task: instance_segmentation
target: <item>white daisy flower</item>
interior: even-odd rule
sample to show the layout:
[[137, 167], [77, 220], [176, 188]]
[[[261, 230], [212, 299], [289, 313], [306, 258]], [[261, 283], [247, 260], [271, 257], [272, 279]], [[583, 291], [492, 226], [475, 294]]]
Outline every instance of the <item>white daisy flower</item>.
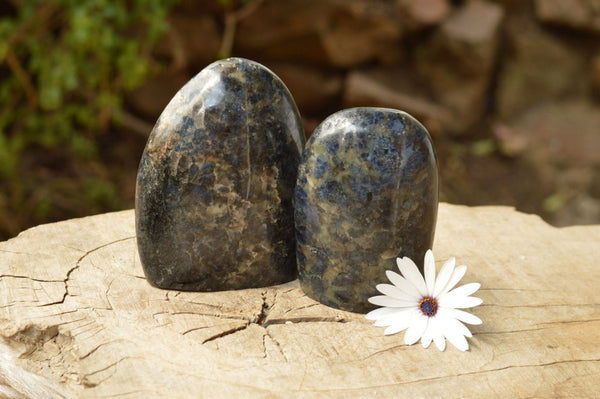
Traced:
[[407, 345], [412, 345], [420, 339], [423, 347], [427, 348], [433, 340], [440, 351], [445, 351], [445, 338], [462, 352], [470, 348], [465, 337], [472, 337], [471, 332], [462, 322], [473, 325], [483, 324], [479, 317], [458, 309], [474, 307], [482, 303], [482, 299], [469, 296], [480, 288], [480, 283], [469, 283], [453, 289], [466, 272], [466, 265], [455, 267], [455, 258], [451, 258], [443, 265], [436, 279], [435, 261], [432, 251], [428, 250], [425, 255], [424, 268], [425, 280], [413, 261], [406, 257], [397, 259], [397, 264], [402, 276], [392, 271], [386, 271], [387, 278], [394, 284], [379, 284], [375, 288], [384, 295], [375, 296], [368, 299], [371, 303], [382, 307], [369, 312], [365, 317], [370, 320], [376, 320], [375, 326], [387, 326], [384, 335], [390, 335], [406, 330], [404, 340]]

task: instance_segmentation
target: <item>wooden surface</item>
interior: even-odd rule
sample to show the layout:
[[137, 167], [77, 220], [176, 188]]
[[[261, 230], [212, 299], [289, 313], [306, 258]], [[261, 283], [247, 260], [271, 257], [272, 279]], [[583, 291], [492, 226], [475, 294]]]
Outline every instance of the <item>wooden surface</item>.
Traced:
[[[466, 207], [441, 204], [434, 250], [438, 264], [452, 256], [469, 267], [462, 283], [479, 282], [483, 285], [478, 294], [485, 302], [473, 311], [485, 324], [471, 327], [470, 351], [463, 353], [451, 346], [441, 353], [433, 345], [425, 351], [420, 344], [405, 347], [402, 334], [388, 336], [361, 315], [338, 311], [321, 305], [303, 295], [296, 281], [284, 285], [259, 289], [212, 293], [187, 293], [154, 289], [146, 282], [136, 253], [133, 210], [35, 227], [0, 245], [0, 360], [0, 398], [26, 391], [18, 382], [39, 376], [49, 385], [48, 396], [86, 397], [196, 397], [219, 398], [244, 397], [449, 397], [600, 397], [600, 226], [552, 228], [536, 216], [523, 214], [506, 207]], [[21, 377], [11, 368], [25, 371]]]

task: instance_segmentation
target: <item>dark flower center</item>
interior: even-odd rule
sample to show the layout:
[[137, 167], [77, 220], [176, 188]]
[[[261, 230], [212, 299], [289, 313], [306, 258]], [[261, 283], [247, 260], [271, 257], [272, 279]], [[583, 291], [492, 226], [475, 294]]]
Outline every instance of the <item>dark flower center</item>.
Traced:
[[425, 297], [420, 301], [419, 306], [419, 308], [423, 314], [429, 317], [435, 316], [437, 312], [438, 308], [438, 304], [437, 299], [430, 297]]

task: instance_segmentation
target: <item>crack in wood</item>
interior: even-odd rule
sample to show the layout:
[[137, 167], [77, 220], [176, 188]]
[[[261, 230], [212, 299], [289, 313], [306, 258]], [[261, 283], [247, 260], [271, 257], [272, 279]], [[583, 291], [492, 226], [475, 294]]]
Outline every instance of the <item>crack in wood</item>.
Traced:
[[369, 391], [377, 389], [423, 383], [448, 379], [454, 379], [465, 376], [469, 376], [485, 374], [512, 369], [545, 367], [562, 364], [600, 362], [600, 359], [571, 359], [569, 360], [557, 361], [537, 364], [517, 365], [510, 365], [503, 367], [493, 369], [446, 375], [442, 376], [418, 379], [409, 381], [404, 381], [395, 383], [372, 385], [353, 388], [337, 388], [321, 389], [313, 387], [309, 390], [303, 389], [298, 389], [290, 392], [310, 392], [314, 394], [316, 392], [358, 392], [367, 390]]
[[88, 352], [82, 356], [79, 356], [79, 361], [83, 360], [87, 358], [98, 350], [102, 347], [113, 343], [120, 342], [127, 342], [127, 340], [123, 339], [115, 339], [105, 342], [101, 343]]
[[103, 378], [98, 381], [93, 382], [88, 380], [86, 375], [82, 380], [82, 384], [87, 388], [92, 388], [97, 386], [103, 383], [113, 377], [117, 372], [116, 368], [111, 370], [110, 374]]
[[16, 275], [6, 274], [2, 274], [4, 275], [0, 275], [0, 279], [5, 278], [25, 279], [38, 282], [45, 283], [57, 283], [64, 282], [64, 280], [48, 280], [35, 278], [28, 276]]
[[[262, 293], [263, 302], [261, 312], [255, 320], [249, 321], [262, 327], [267, 328], [271, 325], [284, 324], [289, 322], [294, 323], [326, 322], [343, 323], [351, 321], [344, 318], [343, 316], [337, 315], [333, 317], [324, 316], [302, 317], [297, 317], [269, 318], [269, 313], [275, 306], [279, 292], [275, 290], [273, 297], [273, 303], [269, 304], [267, 301], [267, 292]], [[305, 309], [321, 305], [318, 303], [312, 303], [301, 307], [288, 309], [283, 312], [283, 315], [299, 310]]]
[[[554, 329], [562, 325], [567, 324], [573, 324], [580, 323], [582, 324], [590, 322], [596, 322], [600, 321], [600, 319], [592, 319], [588, 320], [573, 320], [550, 322], [538, 323], [534, 325], [538, 326], [545, 325], [551, 325], [544, 327], [528, 328], [519, 330], [497, 331], [477, 331], [474, 335], [483, 335], [506, 334], [510, 334], [528, 332], [534, 331], [549, 330]], [[552, 325], [558, 326], [556, 327]]]
[[111, 279], [105, 291], [105, 296], [104, 294], [107, 304], [108, 302], [108, 308], [105, 309], [111, 311], [113, 310], [113, 308], [112, 304], [109, 298], [109, 293], [111, 289], [112, 285], [115, 280], [116, 279]]
[[[261, 327], [266, 331], [263, 337], [263, 348], [265, 336], [269, 337], [279, 349], [283, 356], [287, 359], [279, 342], [271, 336], [268, 330], [269, 326], [282, 324], [310, 322], [314, 323], [327, 322], [342, 323], [351, 322], [341, 317], [309, 317], [287, 318], [269, 319], [269, 311], [275, 306], [278, 293], [276, 290], [273, 296], [273, 303], [269, 304], [267, 300], [269, 291], [261, 292], [262, 302], [259, 314], [252, 318], [223, 317], [225, 318], [245, 321], [245, 325], [230, 328], [206, 339], [201, 343], [204, 344], [222, 338], [246, 329], [251, 323]], [[185, 331], [183, 335], [196, 330], [208, 328], [208, 326], [204, 327], [200, 327]], [[182, 314], [197, 314], [193, 312], [178, 312]], [[214, 317], [222, 317], [222, 315], [214, 315]], [[154, 315], [170, 312], [161, 312]], [[312, 304], [307, 306], [309, 308]]]
[[539, 323], [536, 325], [552, 325], [556, 324], [561, 325], [567, 324], [584, 323], [596, 322], [600, 321], [600, 319], [587, 319], [585, 320], [573, 320], [555, 321]]
[[190, 311], [180, 311], [174, 312], [166, 311], [157, 312], [152, 314], [152, 318], [156, 320], [156, 317], [161, 315], [182, 316], [187, 316], [185, 315], [193, 316], [208, 317], [212, 317], [220, 319], [229, 320], [245, 321], [250, 323], [253, 321], [248, 317], [238, 316], [232, 315], [213, 313], [206, 313]]
[[247, 323], [243, 325], [230, 328], [220, 333], [210, 337], [202, 341], [202, 344], [206, 344], [208, 342], [214, 341], [220, 338], [222, 338], [226, 336], [231, 335], [239, 331], [246, 329], [250, 323]]
[[0, 252], [5, 253], [21, 255], [32, 255], [31, 253], [23, 252], [13, 251], [2, 249], [0, 249]]
[[[201, 326], [199, 327], [195, 327], [187, 330], [181, 333], [181, 335], [186, 335], [189, 333], [197, 331], [202, 330], [208, 329], [212, 327], [217, 327], [215, 326]], [[170, 324], [172, 323], [167, 323], [160, 326], [165, 326]]]
[[[159, 394], [158, 391], [147, 389], [138, 389], [136, 390], [126, 391], [114, 394], [104, 395], [100, 397], [106, 398], [119, 397], [125, 396], [132, 397], [134, 397], [131, 395], [135, 395], [135, 397], [144, 397], [148, 394], [152, 394], [157, 397], [162, 396], [168, 396], [168, 394], [164, 394], [164, 393]], [[140, 394], [146, 394], [144, 395], [138, 395]]]
[[63, 244], [59, 244], [61, 247], [76, 251], [77, 252], [86, 252], [86, 251], [76, 247], [74, 247], [67, 245]]
[[[275, 319], [271, 319], [263, 325], [265, 327], [272, 326], [270, 325], [288, 324], [288, 322], [295, 323], [349, 323], [354, 321], [359, 322], [356, 320], [348, 320], [344, 318], [334, 317], [323, 317], [315, 316], [313, 317], [281, 318]], [[363, 324], [371, 323], [366, 320]]]
[[114, 362], [100, 369], [98, 369], [94, 371], [83, 375], [82, 380], [84, 380], [89, 377], [99, 373], [107, 370], [118, 365], [120, 363], [126, 360], [139, 359], [143, 359], [142, 357], [138, 356], [125, 356]]
[[279, 341], [270, 334], [269, 330], [266, 326], [265, 328], [265, 333], [263, 336], [263, 346], [265, 355], [265, 359], [267, 357], [266, 350], [266, 343], [265, 341], [267, 337], [273, 342], [286, 362], [290, 361], [287, 357], [283, 348]]
[[[270, 306], [267, 302], [267, 295], [268, 291], [266, 291], [261, 293], [262, 301], [263, 301], [260, 309], [260, 313], [252, 320], [249, 322], [256, 324], [260, 326], [264, 325], [268, 316]], [[274, 301], [275, 303], [275, 298]]]
[[[269, 289], [261, 293], [262, 302], [259, 313], [255, 317], [251, 318], [247, 317], [225, 316], [221, 314], [210, 314], [191, 312], [178, 312], [174, 313], [166, 312], [160, 312], [153, 315], [153, 317], [162, 314], [202, 315], [226, 319], [245, 321], [245, 325], [230, 328], [203, 341], [202, 344], [220, 339], [246, 329], [250, 324], [254, 324], [265, 329], [265, 335], [263, 335], [263, 346], [266, 352], [265, 341], [265, 337], [269, 337], [278, 348], [284, 358], [287, 358], [279, 342], [272, 336], [268, 330], [270, 326], [275, 325], [299, 323], [318, 323], [325, 322], [344, 323], [352, 321], [339, 316], [333, 317], [307, 317], [277, 318], [273, 319], [269, 318], [269, 312], [275, 306], [279, 292], [275, 291], [273, 295], [273, 302], [269, 304], [268, 299]], [[184, 335], [190, 332], [215, 326], [201, 326], [186, 331], [182, 334]], [[319, 305], [319, 304], [311, 304], [298, 308], [301, 309]], [[288, 313], [297, 309], [289, 309], [283, 313]]]
[[400, 344], [385, 349], [374, 352], [360, 359], [360, 361], [363, 361], [371, 358], [384, 353], [392, 351], [397, 349], [404, 350], [408, 349], [408, 346], [405, 344]]
[[90, 250], [85, 252], [76, 262], [76, 263], [72, 268], [68, 270], [65, 279], [62, 281], [65, 285], [65, 291], [61, 300], [53, 303], [46, 304], [45, 306], [63, 304], [69, 295], [69, 280], [73, 272], [79, 269], [80, 266], [84, 259], [91, 254], [99, 250], [114, 244], [135, 238], [135, 236], [130, 236], [109, 242], [94, 248]]
[[291, 308], [285, 311], [284, 314], [288, 314], [290, 312], [306, 309], [321, 305], [318, 303], [313, 303], [311, 304], [310, 304], [295, 308]]
[[579, 303], [549, 304], [544, 304], [518, 305], [506, 305], [490, 303], [484, 303], [478, 306], [480, 308], [492, 307], [511, 308], [529, 308], [552, 307], [567, 307], [571, 308], [584, 307], [596, 307], [600, 306], [599, 304], [595, 303]]
[[[273, 309], [276, 303], [278, 292], [274, 292], [272, 304], [268, 304], [268, 290], [261, 293], [262, 302], [259, 314], [252, 318], [225, 317], [229, 319], [240, 320], [247, 322], [244, 325], [233, 327], [212, 336], [204, 340], [202, 344], [220, 339], [247, 329], [252, 324], [256, 325], [264, 329], [264, 333], [262, 339], [264, 357], [266, 357], [266, 338], [270, 339], [278, 349], [287, 363], [288, 359], [279, 341], [270, 334], [269, 327], [273, 325], [300, 323], [320, 323], [324, 322], [345, 323], [353, 321], [339, 316], [333, 317], [309, 317], [283, 318], [269, 319], [269, 311]], [[208, 326], [194, 328], [186, 331], [181, 335], [184, 335], [190, 332], [208, 328]], [[198, 314], [194, 312], [178, 312], [181, 314]], [[313, 304], [302, 307], [305, 308], [319, 305], [317, 304]], [[160, 314], [170, 313], [168, 312], [160, 312], [152, 316]], [[291, 309], [283, 313], [285, 314], [296, 309]], [[222, 315], [214, 315], [214, 317], [222, 317]]]
[[[77, 319], [75, 319], [61, 322], [54, 324], [53, 325], [57, 327], [64, 326], [65, 326], [69, 324], [75, 323], [88, 319], [88, 316]], [[74, 310], [70, 311], [66, 311], [55, 314], [52, 316], [58, 316], [64, 314], [75, 313], [79, 310]]]
[[515, 291], [536, 292], [550, 292], [555, 290], [549, 289], [541, 289], [521, 288], [500, 288], [486, 287], [482, 287], [478, 290], [481, 291]]
[[87, 316], [82, 319], [76, 320], [79, 321], [87, 320], [87, 323], [79, 324], [72, 328], [70, 333], [72, 337], [77, 337], [83, 334], [94, 330], [91, 328], [86, 330], [86, 327], [93, 326], [96, 330], [94, 333], [87, 336], [88, 338], [94, 336], [98, 333], [104, 329], [99, 326], [95, 320], [90, 320]]

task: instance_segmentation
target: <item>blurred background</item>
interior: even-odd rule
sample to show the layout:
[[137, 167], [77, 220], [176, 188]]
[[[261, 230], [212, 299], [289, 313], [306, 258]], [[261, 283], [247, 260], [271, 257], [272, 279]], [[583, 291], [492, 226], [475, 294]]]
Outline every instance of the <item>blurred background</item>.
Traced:
[[421, 120], [432, 135], [438, 155], [441, 201], [471, 205], [502, 204], [539, 215], [553, 225], [600, 224], [600, 0], [417, 0], [206, 0], [202, 1], [102, 0], [0, 0], [0, 241], [36, 224], [133, 207], [137, 166], [152, 126], [174, 93], [205, 66], [220, 57], [241, 56], [263, 63], [281, 77], [298, 103], [307, 137], [328, 114], [352, 106], [382, 106], [403, 109]]

